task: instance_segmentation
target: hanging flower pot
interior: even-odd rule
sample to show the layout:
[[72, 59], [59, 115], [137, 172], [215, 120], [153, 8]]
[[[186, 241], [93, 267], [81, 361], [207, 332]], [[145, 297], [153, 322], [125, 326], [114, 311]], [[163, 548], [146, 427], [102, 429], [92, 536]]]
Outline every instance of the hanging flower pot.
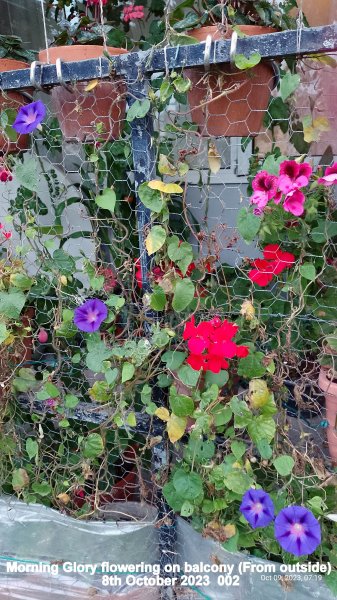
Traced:
[[[87, 82], [77, 82], [72, 92], [61, 86], [54, 87], [51, 93], [53, 109], [58, 119], [64, 137], [69, 140], [89, 141], [114, 139], [119, 137], [125, 113], [126, 102], [125, 98], [126, 90], [124, 81], [114, 79], [100, 82], [91, 89]], [[98, 45], [74, 45], [49, 48], [49, 61], [54, 65], [58, 59], [70, 62], [103, 57], [103, 47]], [[108, 52], [112, 57], [128, 52], [123, 49], [108, 47]], [[47, 51], [43, 50], [39, 54], [39, 61], [48, 62]]]
[[337, 19], [337, 6], [335, 0], [320, 0], [318, 3], [317, 0], [297, 0], [297, 4], [300, 9], [301, 7], [304, 14], [308, 21], [310, 27], [322, 26], [327, 24], [332, 23]]
[[323, 366], [320, 371], [319, 380], [319, 386], [325, 395], [326, 411], [326, 417], [329, 424], [327, 430], [327, 436], [330, 456], [334, 465], [337, 465], [337, 381], [332, 380], [327, 377], [327, 371]]
[[[236, 137], [257, 135], [261, 129], [263, 118], [267, 109], [271, 92], [274, 86], [274, 71], [271, 63], [262, 62], [248, 70], [239, 70], [232, 67], [228, 64], [212, 65], [208, 74], [202, 67], [185, 69], [185, 73], [192, 83], [192, 87], [188, 94], [192, 120], [198, 124], [200, 132], [204, 135]], [[216, 25], [204, 27], [190, 31], [189, 34], [202, 43], [210, 34], [213, 41], [230, 38], [233, 30], [229, 29], [223, 36]], [[267, 34], [275, 32], [274, 28], [259, 26], [244, 25], [239, 27], [243, 34], [250, 36]]]
[[[15, 140], [16, 133], [13, 129], [13, 138], [6, 135], [0, 135], [0, 151], [4, 154], [13, 153], [25, 150], [29, 147], [29, 135], [18, 135]], [[0, 113], [4, 113], [5, 111], [10, 109], [16, 111], [22, 106], [30, 103], [32, 101], [29, 97], [18, 91], [12, 91], [10, 92], [3, 92], [0, 96]], [[28, 63], [9, 58], [0, 59], [0, 72], [11, 71], [30, 68]], [[31, 94], [31, 90], [27, 90], [27, 94]]]

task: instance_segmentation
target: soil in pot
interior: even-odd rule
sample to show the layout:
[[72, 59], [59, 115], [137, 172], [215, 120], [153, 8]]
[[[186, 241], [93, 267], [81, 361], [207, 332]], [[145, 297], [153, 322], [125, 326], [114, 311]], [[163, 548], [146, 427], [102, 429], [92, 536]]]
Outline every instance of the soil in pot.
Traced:
[[[99, 82], [93, 89], [87, 91], [88, 82], [78, 82], [73, 87], [73, 93], [61, 86], [55, 86], [51, 92], [53, 109], [57, 116], [62, 133], [67, 140], [90, 141], [114, 139], [119, 137], [125, 115], [126, 99], [126, 87], [123, 79], [113, 79]], [[49, 61], [55, 65], [57, 58], [67, 62], [103, 57], [103, 47], [94, 45], [74, 45], [49, 48]], [[108, 51], [111, 56], [119, 55], [128, 52], [123, 49], [108, 47]], [[47, 50], [39, 52], [39, 60], [47, 63]], [[97, 127], [102, 133], [98, 133]]]
[[[263, 118], [267, 109], [271, 92], [274, 86], [274, 71], [270, 62], [261, 62], [253, 68], [243, 71], [233, 68], [228, 64], [212, 65], [208, 74], [203, 68], [197, 67], [185, 69], [184, 73], [192, 81], [192, 88], [188, 94], [192, 121], [198, 124], [200, 132], [204, 135], [236, 137], [255, 136], [261, 131]], [[208, 35], [212, 35], [213, 40], [229, 39], [233, 31], [228, 30], [223, 36], [216, 25], [189, 31], [189, 35], [193, 36], [200, 42], [205, 41]], [[275, 32], [273, 28], [257, 26], [244, 25], [239, 27], [243, 34], [250, 36], [267, 34]]]
[[[18, 91], [14, 91], [12, 92], [2, 92], [0, 99], [0, 113], [7, 109], [11, 109], [18, 111], [20, 107], [31, 102], [31, 99]], [[18, 152], [22, 150], [26, 150], [29, 146], [29, 135], [18, 135], [16, 141], [11, 141], [8, 137], [0, 135], [0, 151], [4, 154]], [[0, 72], [20, 70], [29, 68], [29, 64], [9, 58], [4, 58], [0, 60]], [[33, 90], [26, 90], [27, 94], [31, 94]]]
[[326, 418], [329, 424], [327, 430], [327, 436], [330, 456], [334, 465], [337, 466], [337, 381], [329, 379], [327, 369], [322, 368], [319, 375], [318, 383], [325, 396], [326, 410]]

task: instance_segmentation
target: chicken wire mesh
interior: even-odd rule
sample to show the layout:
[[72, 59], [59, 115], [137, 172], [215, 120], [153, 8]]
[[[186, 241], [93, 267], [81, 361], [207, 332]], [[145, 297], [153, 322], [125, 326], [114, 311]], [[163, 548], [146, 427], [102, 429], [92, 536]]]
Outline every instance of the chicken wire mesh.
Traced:
[[[242, 342], [252, 339], [258, 352], [263, 352], [263, 373], [254, 363], [251, 377], [270, 374], [278, 410], [276, 442], [294, 461], [296, 495], [322, 485], [323, 502], [332, 503], [332, 491], [325, 492], [325, 482], [332, 477], [333, 467], [327, 450], [324, 399], [318, 383], [322, 342], [336, 327], [335, 288], [336, 284], [335, 203], [333, 193], [312, 192], [308, 213], [314, 237], [304, 227], [302, 240], [290, 234], [300, 223], [294, 218], [283, 236], [283, 244], [300, 259], [315, 266], [317, 276], [287, 284], [285, 275], [274, 278], [271, 286], [253, 288], [248, 272], [263, 253], [248, 230], [245, 242], [237, 226], [241, 210], [250, 206], [253, 178], [260, 168], [274, 168], [290, 156], [305, 155], [314, 167], [330, 165], [335, 155], [333, 89], [334, 58], [297, 60], [296, 71], [302, 82], [284, 99], [281, 86], [290, 66], [263, 63], [243, 82], [229, 66], [152, 75], [146, 100], [153, 123], [152, 146], [140, 148], [143, 160], [135, 159], [132, 137], [133, 117], [133, 82], [92, 81], [53, 89], [51, 95], [38, 94], [48, 108], [42, 127], [34, 133], [30, 149], [21, 156], [4, 152], [2, 162], [14, 175], [2, 188], [1, 221], [13, 237], [2, 242], [1, 290], [9, 290], [9, 277], [21, 276], [19, 289], [29, 295], [22, 322], [14, 326], [12, 341], [1, 349], [2, 398], [1, 485], [4, 494], [18, 493], [25, 501], [41, 502], [79, 518], [97, 518], [106, 503], [123, 500], [156, 503], [168, 478], [169, 468], [185, 462], [200, 473], [223, 464], [233, 440], [225, 426], [211, 429], [215, 448], [207, 463], [197, 460], [194, 444], [169, 446], [153, 405], [167, 407], [167, 384], [175, 380], [180, 393], [189, 397], [191, 390], [176, 379], [176, 371], [165, 368], [162, 359], [168, 337], [176, 335], [175, 352], [183, 351], [182, 330], [193, 312], [200, 321], [218, 317], [239, 323]], [[144, 241], [149, 231], [149, 207], [155, 198], [141, 194], [142, 205], [136, 197], [135, 182], [147, 162], [152, 178], [182, 186], [167, 195], [166, 233], [192, 245], [193, 253], [183, 275], [180, 265], [163, 252], [150, 253]], [[90, 297], [105, 301], [110, 313], [100, 333], [90, 343], [74, 323], [74, 310]], [[221, 389], [221, 402], [247, 397], [249, 383], [238, 367]], [[174, 310], [174, 288], [184, 274], [192, 278], [194, 291], [188, 315]], [[196, 509], [191, 523], [205, 535], [225, 543], [227, 533], [212, 526], [206, 512]], [[264, 239], [266, 245], [284, 222], [270, 223], [266, 214]], [[159, 524], [170, 527], [176, 507], [171, 499]], [[206, 491], [212, 501], [221, 500], [224, 491], [213, 483]], [[160, 288], [166, 297], [162, 310], [149, 296]], [[268, 80], [264, 105], [261, 92], [262, 70]], [[247, 457], [253, 466], [256, 460], [253, 448], [247, 447]], [[227, 108], [220, 107], [218, 95], [228, 100]], [[123, 359], [131, 370], [118, 373]], [[233, 111], [244, 100], [244, 113]], [[281, 558], [273, 546], [269, 553]], [[288, 488], [289, 503], [295, 490]], [[225, 522], [233, 516], [227, 510]], [[58, 120], [55, 112], [65, 111]]]

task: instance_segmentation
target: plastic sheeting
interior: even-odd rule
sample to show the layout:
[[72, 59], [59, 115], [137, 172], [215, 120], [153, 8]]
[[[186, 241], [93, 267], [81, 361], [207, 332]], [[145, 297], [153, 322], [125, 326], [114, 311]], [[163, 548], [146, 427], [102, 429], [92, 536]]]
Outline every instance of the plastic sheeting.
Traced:
[[[159, 563], [158, 531], [154, 526], [157, 511], [152, 507], [135, 503], [114, 503], [99, 513], [100, 521], [86, 522], [74, 519], [41, 505], [28, 505], [17, 500], [6, 498], [0, 500], [0, 600], [58, 600], [63, 599], [80, 600], [145, 600], [158, 600], [159, 592], [157, 588], [138, 587], [126, 585], [126, 575], [120, 576], [121, 582], [117, 585], [103, 585], [100, 567], [104, 561], [120, 565], [135, 565], [143, 562], [148, 565]], [[99, 566], [96, 574], [84, 573], [64, 573], [62, 563], [66, 562]], [[37, 568], [40, 572], [8, 573], [8, 563], [19, 561], [28, 572], [30, 568]], [[58, 573], [42, 572], [44, 565], [48, 565]]]
[[[219, 585], [218, 580], [219, 575], [226, 579], [226, 573], [213, 573], [207, 574], [210, 579], [210, 585], [206, 586], [196, 585], [192, 587], [193, 593], [193, 600], [201, 599], [206, 600], [306, 600], [310, 599], [337, 600], [317, 574], [280, 573], [280, 564], [254, 558], [250, 555], [241, 553], [232, 553], [224, 550], [220, 544], [210, 539], [204, 538], [186, 522], [178, 518], [177, 546], [179, 553], [179, 561], [182, 569], [186, 561], [189, 565], [198, 565], [202, 562], [206, 565], [233, 565], [233, 570], [226, 583]], [[264, 571], [260, 573], [247, 572], [241, 575], [239, 573], [239, 565], [243, 562], [248, 562]], [[269, 572], [269, 569], [275, 569], [275, 572]], [[238, 580], [234, 579], [238, 575]]]

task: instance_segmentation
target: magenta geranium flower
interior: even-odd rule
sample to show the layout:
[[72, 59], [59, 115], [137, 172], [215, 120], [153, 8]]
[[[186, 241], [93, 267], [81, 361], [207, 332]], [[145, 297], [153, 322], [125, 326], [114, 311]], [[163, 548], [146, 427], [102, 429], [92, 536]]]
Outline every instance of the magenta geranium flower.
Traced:
[[257, 205], [260, 210], [264, 208], [270, 200], [274, 197], [277, 192], [278, 186], [278, 179], [276, 176], [272, 175], [265, 171], [262, 171], [257, 174], [252, 182], [252, 186], [254, 193], [251, 198], [251, 203]]
[[46, 108], [42, 101], [38, 100], [38, 101], [32, 103], [21, 107], [18, 112], [15, 120], [13, 124], [13, 128], [20, 134], [27, 134], [32, 132], [43, 120], [46, 114]]
[[305, 196], [300, 190], [296, 189], [286, 195], [283, 205], [284, 210], [296, 216], [300, 216], [303, 214], [304, 210]]
[[312, 169], [309, 163], [305, 163], [299, 164], [293, 160], [288, 161], [284, 161], [280, 166], [279, 176], [278, 180], [278, 184], [280, 191], [287, 195], [290, 192], [299, 188], [304, 187], [309, 184], [309, 179], [312, 173]]
[[249, 523], [252, 528], [263, 527], [268, 525], [274, 519], [274, 506], [271, 497], [264, 490], [250, 489], [244, 495], [240, 507], [240, 511]]
[[323, 185], [327, 187], [337, 184], [337, 163], [335, 163], [331, 166], [326, 168], [326, 170], [324, 176], [318, 179], [318, 183]]
[[281, 510], [275, 520], [275, 537], [284, 550], [296, 556], [308, 555], [315, 551], [321, 542], [321, 532], [319, 523], [310, 510], [300, 506], [291, 506]]
[[80, 330], [88, 333], [92, 333], [98, 330], [101, 324], [107, 317], [108, 313], [108, 309], [104, 302], [96, 298], [87, 300], [83, 305], [75, 309], [74, 316], [74, 323]]

